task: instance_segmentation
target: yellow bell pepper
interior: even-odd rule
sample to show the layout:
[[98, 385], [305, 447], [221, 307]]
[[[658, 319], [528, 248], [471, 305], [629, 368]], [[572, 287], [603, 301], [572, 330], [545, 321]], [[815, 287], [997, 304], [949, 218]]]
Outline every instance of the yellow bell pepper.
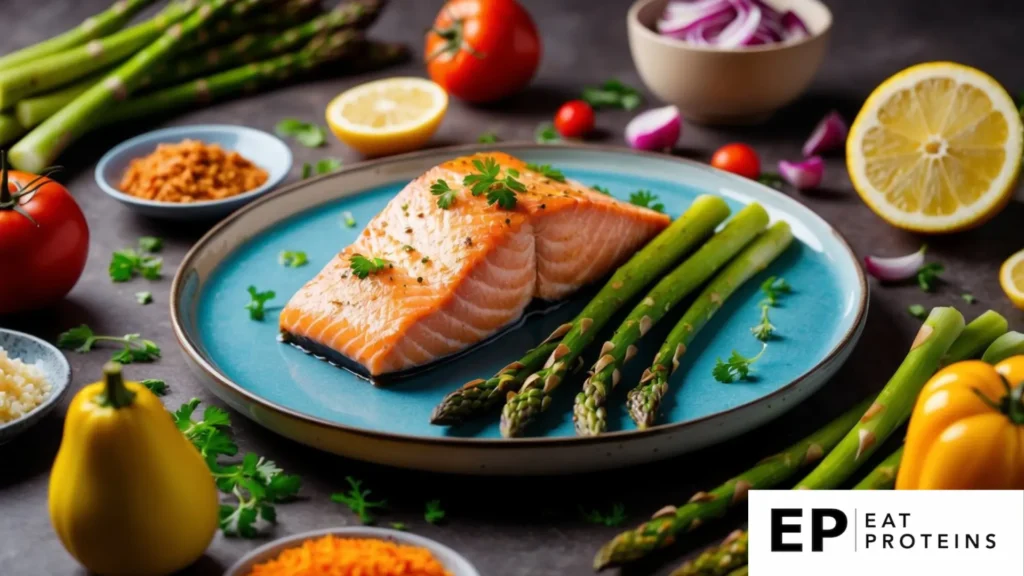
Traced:
[[920, 393], [910, 421], [903, 457], [897, 477], [896, 489], [1024, 489], [1024, 356], [1016, 356], [1005, 360], [994, 366], [980, 361], [968, 361], [952, 364], [934, 375]]
[[155, 395], [138, 382], [124, 382], [119, 364], [111, 363], [104, 366], [104, 380], [84, 387], [71, 402], [64, 426], [62, 442], [51, 473], [49, 499], [51, 522], [66, 550], [90, 571], [106, 575], [156, 576], [170, 574], [193, 563], [206, 550], [218, 526], [218, 496], [213, 476], [200, 454], [175, 426], [172, 418]]

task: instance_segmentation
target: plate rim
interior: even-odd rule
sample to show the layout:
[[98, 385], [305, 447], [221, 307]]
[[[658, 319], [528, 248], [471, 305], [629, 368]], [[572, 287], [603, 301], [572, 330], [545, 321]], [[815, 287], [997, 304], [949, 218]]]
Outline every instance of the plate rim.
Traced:
[[[843, 234], [811, 209], [790, 196], [765, 185], [694, 160], [663, 153], [642, 151], [609, 145], [582, 143], [539, 144], [527, 141], [501, 142], [496, 146], [476, 143], [439, 147], [358, 162], [331, 173], [300, 181], [265, 194], [232, 213], [210, 228], [189, 250], [179, 264], [171, 285], [169, 301], [171, 326], [179, 345], [195, 366], [202, 370], [210, 381], [282, 417], [296, 419], [307, 425], [334, 431], [340, 431], [370, 439], [431, 446], [444, 446], [458, 448], [517, 448], [598, 445], [631, 439], [660, 436], [747, 410], [786, 395], [806, 380], [814, 377], [840, 356], [851, 342], [856, 340], [865, 321], [869, 306], [869, 288], [866, 276], [853, 249]], [[503, 150], [550, 149], [630, 155], [678, 163], [738, 182], [744, 186], [752, 185], [795, 205], [819, 221], [835, 238], [854, 264], [860, 292], [854, 320], [835, 345], [811, 368], [781, 387], [761, 397], [715, 413], [684, 421], [659, 424], [644, 430], [623, 430], [608, 432], [595, 436], [523, 437], [510, 438], [432, 437], [366, 429], [331, 421], [280, 405], [248, 390], [208, 363], [185, 330], [176, 306], [187, 280], [185, 272], [201, 250], [225, 228], [262, 204], [321, 180], [343, 177], [350, 171], [370, 169], [388, 163], [408, 161], [440, 154], [464, 155], [498, 148]]]

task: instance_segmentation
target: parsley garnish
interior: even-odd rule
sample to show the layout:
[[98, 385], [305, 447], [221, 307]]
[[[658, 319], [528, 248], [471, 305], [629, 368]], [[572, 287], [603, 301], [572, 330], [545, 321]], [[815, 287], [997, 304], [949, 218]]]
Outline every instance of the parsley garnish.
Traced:
[[535, 138], [536, 142], [541, 144], [557, 142], [561, 140], [560, 136], [551, 123], [542, 123], [535, 129]]
[[276, 523], [276, 511], [274, 504], [289, 500], [297, 494], [301, 486], [301, 480], [298, 476], [285, 474], [273, 461], [267, 460], [252, 453], [247, 453], [240, 463], [221, 464], [217, 461], [219, 456], [235, 456], [239, 450], [229, 434], [231, 424], [228, 412], [211, 405], [204, 410], [202, 421], [192, 421], [192, 415], [200, 403], [199, 399], [192, 399], [173, 414], [176, 426], [197, 448], [209, 467], [219, 490], [238, 499], [235, 505], [222, 504], [219, 511], [220, 527], [226, 535], [237, 535], [252, 539], [260, 534], [256, 526], [258, 518], [269, 523]]
[[781, 295], [791, 293], [791, 287], [783, 278], [772, 276], [764, 281], [760, 288], [765, 295], [765, 297], [760, 304], [773, 307], [777, 306], [778, 301]]
[[276, 293], [271, 290], [259, 292], [255, 286], [250, 285], [247, 290], [251, 298], [250, 302], [246, 304], [244, 308], [249, 311], [250, 319], [260, 321], [264, 320], [265, 307], [265, 303], [275, 297]]
[[785, 182], [781, 175], [774, 173], [764, 172], [756, 179], [759, 183], [778, 189], [782, 188]]
[[421, 260], [421, 263], [425, 263], [424, 264], [430, 261], [430, 259], [428, 256], [424, 256]]
[[752, 334], [759, 340], [766, 342], [772, 337], [775, 327], [770, 323], [769, 316], [769, 305], [764, 304], [760, 307], [762, 308], [761, 322], [757, 325], [751, 328]]
[[622, 503], [614, 503], [610, 512], [606, 515], [597, 510], [586, 511], [580, 505], [579, 509], [584, 520], [590, 523], [602, 525], [610, 527], [618, 526], [624, 523], [626, 519], [625, 508]]
[[279, 263], [283, 266], [296, 268], [304, 265], [308, 263], [308, 259], [306, 253], [302, 251], [294, 251], [284, 250], [279, 255]]
[[587, 87], [583, 90], [582, 99], [595, 109], [604, 108], [619, 108], [627, 110], [635, 110], [642, 102], [642, 97], [638, 91], [616, 79], [612, 79], [597, 87], [593, 86]]
[[743, 356], [734, 349], [728, 361], [724, 361], [720, 358], [716, 358], [716, 363], [712, 371], [713, 378], [718, 381], [724, 383], [731, 383], [737, 380], [745, 380], [749, 378], [750, 368], [763, 354], [768, 345], [763, 342], [761, 351], [756, 355], [748, 358]]
[[927, 314], [925, 307], [919, 304], [914, 304], [907, 307], [908, 313], [914, 317], [922, 320], [926, 318]]
[[965, 293], [961, 295], [961, 297], [963, 301], [969, 304], [973, 304], [977, 302], [978, 301], [976, 297], [969, 293]]
[[368, 258], [359, 254], [354, 254], [350, 259], [350, 267], [354, 275], [363, 280], [370, 275], [378, 273], [389, 265], [388, 261], [384, 259], [376, 257]]
[[500, 177], [501, 168], [493, 158], [489, 157], [484, 159], [473, 159], [473, 165], [478, 172], [464, 176], [463, 185], [469, 188], [474, 196], [485, 194], [489, 205], [497, 204], [502, 208], [508, 210], [514, 209], [516, 204], [516, 192], [526, 192], [526, 187], [516, 179], [520, 175], [517, 169], [507, 168], [505, 177]]
[[150, 236], [144, 236], [139, 238], [138, 242], [139, 250], [143, 252], [154, 253], [162, 251], [163, 243], [161, 238]]
[[109, 276], [113, 282], [124, 282], [130, 280], [137, 274], [148, 280], [157, 280], [161, 278], [162, 264], [162, 258], [151, 255], [162, 249], [162, 242], [160, 238], [146, 236], [139, 239], [137, 250], [129, 248], [113, 252], [108, 269]]
[[342, 165], [342, 161], [335, 158], [326, 158], [318, 161], [314, 164], [306, 163], [303, 164], [302, 175], [302, 179], [306, 179], [310, 177], [315, 173], [317, 175], [324, 175], [339, 169]]
[[630, 194], [629, 201], [632, 204], [639, 206], [648, 208], [657, 212], [664, 212], [664, 205], [658, 201], [659, 197], [648, 190], [641, 189]]
[[356, 227], [357, 223], [353, 216], [351, 212], [345, 211], [342, 215], [342, 219], [345, 226], [349, 228]]
[[430, 187], [430, 191], [434, 196], [438, 196], [437, 203], [438, 207], [446, 210], [455, 204], [457, 192], [451, 188], [446, 181], [442, 179], [437, 179]]
[[435, 500], [426, 501], [426, 506], [424, 515], [424, 519], [429, 523], [433, 524], [437, 524], [445, 518], [446, 512], [441, 506], [440, 500]]
[[494, 143], [499, 142], [499, 137], [495, 133], [491, 132], [487, 132], [482, 134], [478, 137], [478, 143]]
[[546, 164], [540, 165], [529, 163], [526, 164], [526, 168], [534, 172], [536, 172], [551, 180], [558, 182], [565, 182], [565, 177], [562, 172]]
[[944, 266], [939, 263], [933, 262], [923, 265], [917, 272], [916, 277], [919, 287], [926, 292], [930, 292], [934, 290], [936, 284], [940, 281], [939, 274], [944, 271]]
[[346, 492], [332, 494], [330, 498], [334, 502], [345, 504], [351, 511], [355, 513], [363, 524], [373, 524], [374, 518], [369, 511], [373, 509], [383, 509], [387, 507], [387, 500], [375, 501], [369, 501], [366, 499], [372, 491], [368, 490], [361, 490], [361, 481], [347, 475], [346, 480], [351, 488]]
[[158, 396], [165, 396], [169, 390], [165, 381], [158, 379], [147, 379], [140, 381], [140, 384], [147, 388], [151, 392]]
[[151, 292], [147, 291], [142, 291], [134, 293], [138, 303], [142, 305], [146, 305], [153, 302], [153, 298]]
[[97, 335], [86, 325], [84, 324], [58, 335], [57, 345], [62, 348], [75, 350], [80, 353], [88, 353], [97, 342], [115, 342], [123, 345], [123, 349], [113, 355], [111, 360], [124, 364], [129, 364], [133, 362], [150, 362], [159, 358], [161, 354], [159, 346], [151, 340], [141, 338], [140, 334], [128, 334], [122, 337]]
[[592, 189], [602, 194], [606, 195], [611, 196], [610, 190], [606, 188], [595, 184], [591, 186]]
[[307, 123], [296, 119], [286, 119], [279, 122], [275, 128], [275, 132], [282, 137], [294, 137], [297, 141], [305, 146], [312, 148], [320, 147], [324, 144], [326, 137], [326, 130], [322, 127], [316, 124]]

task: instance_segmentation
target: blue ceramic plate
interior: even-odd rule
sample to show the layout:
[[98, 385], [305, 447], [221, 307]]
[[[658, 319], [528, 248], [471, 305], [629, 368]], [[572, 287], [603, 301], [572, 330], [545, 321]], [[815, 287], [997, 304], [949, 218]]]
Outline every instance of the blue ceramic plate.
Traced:
[[[99, 162], [95, 171], [96, 181], [103, 191], [132, 209], [144, 215], [158, 218], [183, 220], [219, 219], [272, 189], [287, 177], [292, 165], [292, 153], [285, 143], [278, 138], [265, 132], [242, 126], [228, 125], [195, 125], [169, 128], [146, 133], [123, 142], [106, 153]], [[120, 192], [119, 182], [132, 160], [144, 157], [153, 152], [159, 144], [176, 144], [186, 139], [200, 140], [208, 144], [218, 144], [226, 150], [233, 150], [268, 172], [268, 181], [258, 188], [226, 199], [183, 204], [142, 199]]]
[[39, 365], [51, 386], [50, 393], [43, 403], [21, 418], [7, 423], [0, 423], [0, 444], [6, 443], [39, 421], [55, 407], [68, 388], [70, 382], [71, 372], [70, 366], [63, 354], [51, 344], [34, 336], [16, 331], [0, 328], [0, 345], [7, 353], [9, 357], [19, 359], [26, 363]]
[[[195, 369], [212, 390], [240, 411], [284, 435], [333, 452], [394, 465], [446, 471], [521, 474], [577, 471], [630, 464], [678, 454], [729, 438], [768, 421], [818, 389], [846, 359], [866, 318], [867, 290], [862, 271], [846, 242], [827, 223], [790, 197], [743, 178], [679, 158], [614, 149], [507, 144], [501, 148], [529, 162], [553, 164], [571, 178], [605, 187], [621, 199], [640, 187], [658, 194], [671, 216], [678, 216], [699, 193], [721, 194], [735, 211], [750, 201], [760, 202], [774, 218], [789, 221], [798, 240], [783, 256], [734, 295], [694, 342], [674, 377], [659, 426], [639, 433], [626, 414], [623, 399], [682, 310], [648, 334], [609, 403], [609, 433], [596, 438], [575, 438], [570, 409], [579, 381], [566, 381], [530, 438], [504, 440], [499, 437], [496, 417], [453, 429], [429, 425], [430, 411], [447, 392], [472, 379], [491, 376], [573, 316], [585, 303], [581, 296], [547, 315], [534, 317], [485, 346], [407, 380], [379, 389], [354, 375], [277, 341], [276, 309], [262, 322], [251, 321], [245, 309], [248, 285], [278, 293], [271, 306], [282, 304], [359, 232], [407, 182], [430, 167], [481, 147], [441, 149], [360, 164], [338, 173], [305, 182], [262, 199], [222, 222], [195, 245], [178, 270], [173, 289], [172, 316], [179, 339]], [[769, 275], [783, 276], [795, 289], [771, 315], [780, 336], [756, 365], [754, 381], [723, 385], [710, 376], [716, 357], [727, 357], [734, 348], [750, 356], [761, 348], [749, 331], [759, 320], [759, 284]], [[281, 250], [304, 250], [311, 262], [302, 268], [285, 268], [277, 262]], [[342, 214], [350, 211], [359, 225], [349, 229], [342, 224]], [[596, 349], [585, 358], [592, 364]]]

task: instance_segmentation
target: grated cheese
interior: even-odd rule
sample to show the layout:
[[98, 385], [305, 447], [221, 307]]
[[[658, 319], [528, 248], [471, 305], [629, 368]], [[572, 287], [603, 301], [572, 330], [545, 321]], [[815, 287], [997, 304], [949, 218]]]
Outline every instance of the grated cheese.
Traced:
[[9, 357], [5, 349], [0, 346], [0, 424], [11, 422], [25, 416], [41, 404], [49, 395], [51, 391], [51, 385], [47, 380], [42, 370], [34, 364], [27, 364], [16, 358]]

